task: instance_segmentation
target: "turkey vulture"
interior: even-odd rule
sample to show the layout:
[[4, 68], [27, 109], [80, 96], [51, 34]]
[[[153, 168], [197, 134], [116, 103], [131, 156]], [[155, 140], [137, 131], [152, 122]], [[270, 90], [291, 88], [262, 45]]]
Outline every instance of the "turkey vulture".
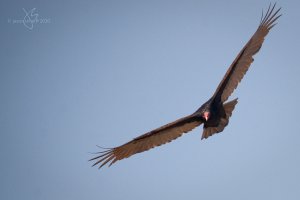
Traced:
[[212, 97], [197, 110], [192, 114], [160, 127], [144, 134], [120, 146], [113, 148], [104, 148], [105, 150], [97, 153], [99, 155], [91, 159], [96, 161], [93, 166], [100, 164], [99, 168], [108, 163], [110, 166], [117, 161], [131, 156], [172, 141], [173, 140], [190, 131], [203, 123], [203, 133], [201, 139], [205, 139], [224, 130], [228, 123], [234, 109], [238, 101], [235, 99], [226, 103], [228, 98], [232, 93], [247, 71], [253, 61], [253, 56], [258, 52], [261, 47], [265, 37], [271, 28], [276, 24], [275, 21], [282, 15], [278, 14], [281, 8], [274, 10], [276, 4], [272, 5], [270, 4], [266, 14], [262, 13], [260, 23], [255, 33], [242, 49], [233, 62], [227, 71]]

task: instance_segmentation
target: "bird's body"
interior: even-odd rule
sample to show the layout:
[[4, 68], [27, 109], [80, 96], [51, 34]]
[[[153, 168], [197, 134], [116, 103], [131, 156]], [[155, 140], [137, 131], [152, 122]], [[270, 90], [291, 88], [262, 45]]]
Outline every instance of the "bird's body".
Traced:
[[200, 139], [205, 139], [214, 134], [223, 131], [224, 129], [227, 125], [229, 121], [229, 118], [232, 114], [232, 112], [234, 108], [237, 103], [237, 99], [234, 99], [234, 100], [224, 104], [220, 101], [216, 102], [215, 99], [210, 99], [207, 103], [203, 104], [203, 108], [202, 106], [195, 112], [198, 112], [200, 116], [204, 116], [204, 112], [208, 112], [209, 118], [207, 119], [202, 119], [202, 121], [204, 121], [202, 138]]
[[137, 153], [142, 152], [169, 142], [181, 136], [181, 135], [190, 131], [203, 123], [203, 128], [202, 139], [205, 139], [212, 135], [223, 131], [229, 122], [229, 119], [237, 103], [237, 99], [227, 102], [228, 98], [232, 93], [247, 71], [253, 61], [253, 57], [260, 49], [264, 40], [264, 38], [275, 24], [275, 21], [282, 15], [277, 15], [280, 10], [280, 8], [273, 13], [275, 5], [270, 5], [265, 15], [262, 14], [260, 25], [254, 34], [240, 52], [227, 71], [224, 77], [221, 81], [212, 97], [193, 113], [192, 114], [182, 118], [146, 133], [120, 146], [113, 148], [109, 148], [105, 151], [99, 152], [99, 155], [90, 160], [97, 160], [94, 165], [100, 164], [99, 169], [110, 161], [110, 166], [117, 161], [131, 156]]

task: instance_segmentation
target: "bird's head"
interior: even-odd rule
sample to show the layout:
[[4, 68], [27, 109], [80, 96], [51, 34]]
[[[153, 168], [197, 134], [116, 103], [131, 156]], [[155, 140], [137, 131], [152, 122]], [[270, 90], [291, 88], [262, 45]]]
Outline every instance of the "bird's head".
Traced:
[[202, 114], [202, 118], [206, 121], [208, 121], [210, 117], [210, 112], [208, 111], [204, 111]]

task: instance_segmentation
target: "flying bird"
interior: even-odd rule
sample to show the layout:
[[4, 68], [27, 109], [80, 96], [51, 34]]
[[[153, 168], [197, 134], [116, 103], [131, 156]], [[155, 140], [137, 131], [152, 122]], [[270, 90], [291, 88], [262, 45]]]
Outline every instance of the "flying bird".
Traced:
[[203, 130], [202, 139], [206, 139], [214, 134], [222, 132], [229, 122], [229, 120], [235, 107], [238, 102], [238, 98], [227, 102], [229, 97], [237, 87], [240, 82], [254, 60], [253, 57], [260, 49], [265, 37], [273, 26], [276, 25], [276, 21], [282, 14], [278, 14], [281, 8], [274, 10], [276, 4], [272, 5], [270, 4], [266, 13], [262, 13], [260, 23], [256, 31], [239, 53], [227, 71], [211, 98], [193, 113], [177, 120], [146, 133], [120, 146], [112, 148], [102, 148], [106, 150], [97, 153], [98, 155], [89, 161], [95, 161], [94, 166], [99, 164], [99, 168], [100, 168], [109, 162], [109, 166], [122, 159], [127, 158], [135, 154], [140, 153], [172, 141], [184, 134], [203, 124]]

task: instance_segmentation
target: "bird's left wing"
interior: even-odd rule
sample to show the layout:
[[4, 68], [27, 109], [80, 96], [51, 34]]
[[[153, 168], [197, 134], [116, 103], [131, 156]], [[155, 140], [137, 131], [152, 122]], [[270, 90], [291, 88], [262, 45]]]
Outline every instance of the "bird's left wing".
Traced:
[[89, 160], [96, 160], [93, 166], [100, 164], [99, 168], [110, 162], [109, 166], [117, 161], [122, 159], [127, 158], [135, 154], [143, 152], [160, 145], [170, 142], [175, 139], [179, 137], [184, 133], [186, 133], [198, 126], [202, 123], [201, 119], [194, 114], [184, 117], [179, 119], [173, 122], [151, 131], [140, 136], [123, 145], [114, 148], [110, 148], [105, 151], [99, 152], [99, 155]]
[[253, 61], [253, 56], [258, 52], [261, 47], [265, 37], [273, 26], [277, 23], [274, 22], [282, 15], [277, 15], [280, 10], [280, 8], [274, 12], [275, 4], [272, 7], [270, 3], [268, 10], [264, 16], [262, 15], [261, 21], [259, 26], [255, 33], [244, 47], [240, 52], [229, 68], [219, 85], [215, 92], [214, 97], [223, 102], [225, 102], [232, 93], [247, 71]]

